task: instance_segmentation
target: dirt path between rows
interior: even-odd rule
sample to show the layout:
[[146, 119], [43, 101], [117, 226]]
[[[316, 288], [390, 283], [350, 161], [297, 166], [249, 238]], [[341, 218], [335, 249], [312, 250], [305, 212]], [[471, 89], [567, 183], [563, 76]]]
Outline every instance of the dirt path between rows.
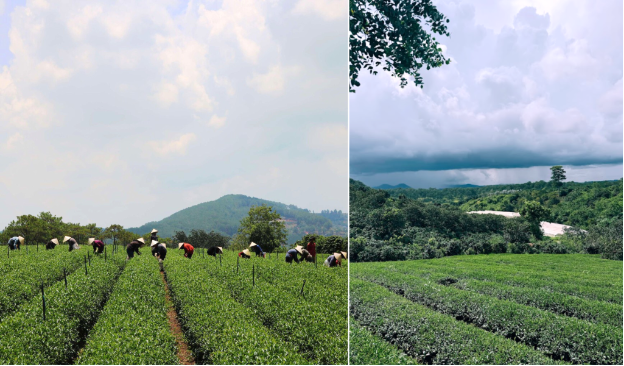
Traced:
[[166, 303], [168, 307], [168, 311], [167, 313], [169, 320], [170, 329], [176, 340], [177, 348], [177, 356], [181, 365], [195, 365], [195, 361], [191, 352], [184, 338], [181, 326], [178, 321], [177, 314], [171, 300], [169, 288], [164, 276], [164, 273], [161, 272], [163, 283], [165, 284], [166, 298]]

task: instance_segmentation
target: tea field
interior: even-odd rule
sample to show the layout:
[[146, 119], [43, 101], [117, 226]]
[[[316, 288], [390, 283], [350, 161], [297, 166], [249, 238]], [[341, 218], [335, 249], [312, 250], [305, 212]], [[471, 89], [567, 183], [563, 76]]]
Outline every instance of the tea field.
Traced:
[[[238, 259], [235, 253], [226, 251], [221, 257], [210, 257], [198, 249], [191, 260], [183, 257], [183, 252], [170, 249], [164, 264], [165, 273], [161, 273], [156, 259], [151, 256], [149, 248], [144, 248], [141, 255], [127, 261], [125, 250], [96, 257], [88, 250], [15, 251], [0, 260], [0, 285], [3, 290], [0, 296], [0, 364], [326, 364], [347, 364], [347, 319], [348, 315], [347, 268], [327, 268], [320, 265], [327, 255], [319, 255], [318, 267], [310, 263], [286, 264], [282, 253], [265, 258]], [[188, 349], [189, 357], [181, 357], [181, 348]], [[176, 334], [172, 316], [180, 331]]]
[[355, 263], [351, 265], [350, 297], [351, 323], [350, 364], [623, 364], [622, 294], [622, 261], [602, 260], [599, 255], [574, 254], [566, 255], [537, 254], [532, 255], [496, 254], [471, 256], [454, 256], [437, 259], [412, 261]]

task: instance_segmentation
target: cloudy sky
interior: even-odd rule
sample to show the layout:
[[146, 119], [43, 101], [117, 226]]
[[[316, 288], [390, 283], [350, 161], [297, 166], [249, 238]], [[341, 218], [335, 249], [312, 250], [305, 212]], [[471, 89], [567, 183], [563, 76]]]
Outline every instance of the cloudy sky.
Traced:
[[0, 228], [18, 215], [48, 211], [74, 222], [135, 226], [167, 216], [180, 209], [229, 194], [243, 194], [313, 209], [348, 209], [347, 88], [347, 0], [263, 1], [259, 0], [187, 1], [90, 1], [86, 2], [33, 0], [23, 1], [0, 0], [0, 203]]
[[434, 2], [449, 19], [450, 37], [435, 37], [443, 44], [444, 54], [452, 60], [450, 65], [423, 72], [424, 90], [410, 85], [402, 90], [397, 80], [382, 71], [378, 76], [361, 75], [361, 88], [350, 96], [350, 176], [370, 185], [406, 183], [414, 187], [442, 187], [447, 185], [471, 183], [478, 185], [550, 180], [550, 165], [563, 165], [568, 172], [568, 180], [580, 181], [622, 178], [622, 70], [622, 2], [618, 0], [593, 1], [587, 0], [570, 1], [514, 0], [439, 0]]

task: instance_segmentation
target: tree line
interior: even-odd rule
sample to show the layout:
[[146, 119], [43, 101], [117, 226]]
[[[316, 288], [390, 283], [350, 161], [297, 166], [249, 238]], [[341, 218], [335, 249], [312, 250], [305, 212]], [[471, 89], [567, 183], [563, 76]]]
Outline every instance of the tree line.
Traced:
[[[177, 230], [171, 238], [159, 237], [159, 241], [175, 249], [179, 242], [187, 242], [198, 248], [206, 248], [217, 246], [234, 250], [246, 249], [251, 241], [260, 244], [265, 252], [277, 252], [287, 250], [288, 236], [285, 223], [281, 215], [271, 206], [263, 204], [250, 207], [247, 217], [243, 217], [240, 221], [236, 234], [231, 237], [215, 231], [207, 232], [201, 229], [193, 229], [189, 231]], [[49, 212], [41, 212], [38, 216], [30, 215], [22, 215], [10, 222], [0, 234], [0, 242], [5, 243], [13, 236], [24, 236], [26, 245], [47, 243], [51, 238], [57, 238], [61, 241], [64, 236], [69, 236], [75, 238], [79, 244], [86, 244], [88, 239], [93, 237], [104, 241], [108, 244], [126, 244], [141, 237], [149, 246], [151, 229], [142, 235], [126, 230], [122, 225], [114, 224], [107, 227], [99, 227], [94, 223], [83, 225], [76, 223], [64, 223], [61, 217], [53, 215]], [[341, 250], [346, 251], [348, 238], [334, 235], [326, 236], [306, 233], [300, 235], [295, 245], [305, 245], [312, 235], [317, 236], [318, 252], [323, 253], [331, 253]]]
[[467, 214], [459, 206], [428, 202], [409, 198], [405, 195], [392, 196], [389, 191], [373, 189], [356, 180], [350, 180], [350, 258], [354, 261], [371, 261], [423, 259], [462, 254], [515, 253], [568, 253], [573, 252], [600, 253], [606, 258], [621, 259], [621, 235], [618, 242], [614, 235], [606, 235], [605, 227], [610, 227], [609, 233], [617, 231], [617, 224], [621, 228], [621, 218], [601, 223], [602, 227], [591, 227], [587, 233], [580, 230], [572, 231], [561, 237], [551, 238], [543, 236], [538, 223], [551, 215], [550, 210], [537, 201], [527, 201], [521, 210], [521, 217], [511, 218], [495, 215], [485, 215]]

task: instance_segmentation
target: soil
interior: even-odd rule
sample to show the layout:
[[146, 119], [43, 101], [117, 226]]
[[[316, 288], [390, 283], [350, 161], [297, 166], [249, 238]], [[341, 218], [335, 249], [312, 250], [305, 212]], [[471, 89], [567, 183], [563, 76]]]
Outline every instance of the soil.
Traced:
[[161, 271], [162, 279], [165, 285], [166, 297], [166, 302], [168, 307], [168, 311], [167, 313], [169, 320], [170, 329], [176, 340], [177, 348], [177, 356], [181, 365], [195, 365], [195, 361], [187, 343], [186, 342], [183, 335], [182, 329], [178, 320], [177, 314], [171, 300], [168, 285], [162, 272]]

